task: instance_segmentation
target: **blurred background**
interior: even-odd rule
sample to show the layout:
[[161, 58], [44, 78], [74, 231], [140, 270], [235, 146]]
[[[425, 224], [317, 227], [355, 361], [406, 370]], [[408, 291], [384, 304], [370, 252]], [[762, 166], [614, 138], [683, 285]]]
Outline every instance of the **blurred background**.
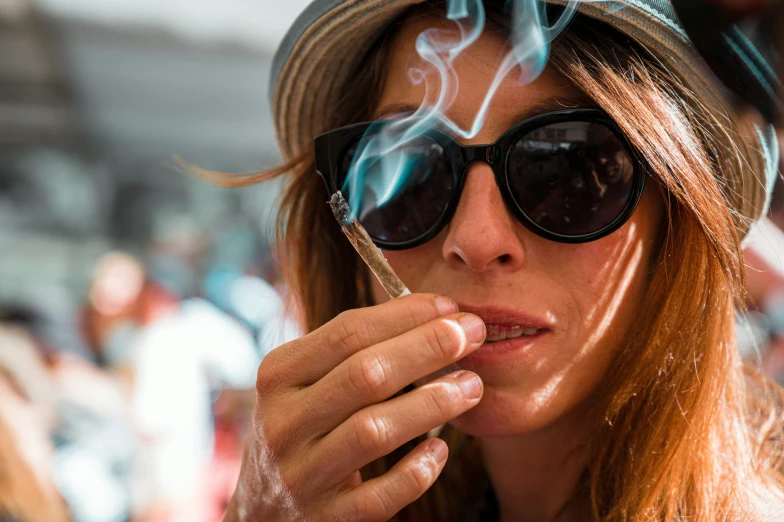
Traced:
[[195, 180], [174, 167], [174, 155], [206, 169], [247, 174], [276, 165], [279, 160], [267, 97], [272, 52], [307, 0], [272, 2], [253, 0], [0, 0], [0, 425], [0, 519], [22, 522], [91, 521], [218, 521], [238, 474], [240, 443], [252, 409], [256, 367], [266, 352], [297, 334], [276, 264], [273, 227], [278, 186], [275, 182], [236, 191]]
[[[264, 354], [299, 333], [276, 261], [273, 226], [279, 186], [274, 183], [238, 190], [223, 189], [192, 178], [175, 168], [174, 155], [203, 168], [227, 172], [256, 172], [279, 163], [267, 96], [273, 50], [308, 0], [0, 0], [0, 419], [0, 519], [4, 522], [195, 522], [219, 521], [238, 475], [242, 440], [253, 408], [256, 369]], [[746, 356], [784, 382], [784, 246], [782, 198], [778, 189], [770, 219], [747, 251], [750, 312], [738, 318], [740, 346]]]

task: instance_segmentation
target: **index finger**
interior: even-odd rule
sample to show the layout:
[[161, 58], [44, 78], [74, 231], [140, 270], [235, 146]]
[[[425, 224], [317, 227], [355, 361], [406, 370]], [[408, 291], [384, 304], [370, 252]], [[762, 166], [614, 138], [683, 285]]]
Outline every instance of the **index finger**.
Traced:
[[287, 382], [293, 386], [300, 386], [312, 384], [320, 379], [341, 363], [359, 351], [397, 336], [440, 317], [458, 312], [458, 305], [449, 297], [433, 294], [412, 294], [383, 304], [344, 312], [325, 325], [300, 339], [272, 352], [285, 369], [289, 370], [291, 377]]

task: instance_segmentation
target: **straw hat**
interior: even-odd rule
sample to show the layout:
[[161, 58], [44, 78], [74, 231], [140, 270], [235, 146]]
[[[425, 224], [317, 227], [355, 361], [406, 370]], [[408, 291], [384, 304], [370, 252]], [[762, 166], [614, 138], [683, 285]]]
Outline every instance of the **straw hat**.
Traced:
[[[410, 7], [423, 3], [428, 0], [314, 0], [298, 18], [288, 32], [274, 58], [270, 89], [274, 121], [281, 150], [286, 159], [296, 156], [312, 147], [314, 136], [331, 129], [325, 128], [326, 117], [362, 56], [357, 50], [367, 49], [389, 24]], [[620, 0], [611, 2], [581, 2], [576, 6], [579, 13], [606, 23], [639, 42], [656, 56], [666, 68], [677, 76], [709, 107], [720, 107], [726, 104], [728, 94], [708, 68], [683, 31], [669, 1], [663, 0]], [[727, 186], [740, 187], [741, 193], [731, 198], [733, 207], [744, 220], [739, 223], [739, 234], [745, 238], [750, 224], [758, 221], [767, 211], [778, 164], [778, 146], [773, 128], [757, 128], [744, 121], [735, 121], [740, 131], [733, 139], [747, 141], [752, 157], [744, 158], [749, 166], [732, 174], [736, 179], [728, 181]], [[731, 61], [738, 64], [738, 74], [749, 76], [751, 82], [765, 76], [757, 69], [766, 64], [748, 41], [743, 41]], [[545, 0], [550, 3], [564, 5], [567, 0]]]

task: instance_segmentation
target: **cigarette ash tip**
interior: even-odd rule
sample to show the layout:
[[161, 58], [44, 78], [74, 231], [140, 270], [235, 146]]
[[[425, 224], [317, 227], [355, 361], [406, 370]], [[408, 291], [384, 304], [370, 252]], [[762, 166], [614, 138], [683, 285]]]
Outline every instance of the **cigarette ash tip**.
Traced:
[[342, 226], [348, 225], [356, 220], [356, 218], [342, 195], [343, 194], [339, 191], [332, 195], [330, 201], [330, 205], [334, 215], [341, 225]]

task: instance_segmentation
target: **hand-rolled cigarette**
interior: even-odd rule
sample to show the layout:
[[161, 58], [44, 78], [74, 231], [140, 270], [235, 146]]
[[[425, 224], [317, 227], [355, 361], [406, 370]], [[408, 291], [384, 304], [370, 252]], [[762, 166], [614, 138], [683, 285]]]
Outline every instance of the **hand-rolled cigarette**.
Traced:
[[379, 281], [391, 298], [395, 298], [407, 295], [411, 293], [402, 281], [395, 273], [380, 250], [375, 245], [370, 237], [351, 210], [339, 190], [330, 198], [330, 203], [333, 213], [340, 224], [344, 233], [358, 253]]
[[[333, 213], [340, 224], [344, 233], [361, 257], [372, 271], [392, 299], [407, 295], [411, 293], [402, 281], [395, 273], [381, 252], [375, 245], [365, 229], [358, 221], [339, 190], [330, 198], [330, 203]], [[444, 424], [429, 431], [426, 437], [431, 438], [438, 437], [443, 430]]]

